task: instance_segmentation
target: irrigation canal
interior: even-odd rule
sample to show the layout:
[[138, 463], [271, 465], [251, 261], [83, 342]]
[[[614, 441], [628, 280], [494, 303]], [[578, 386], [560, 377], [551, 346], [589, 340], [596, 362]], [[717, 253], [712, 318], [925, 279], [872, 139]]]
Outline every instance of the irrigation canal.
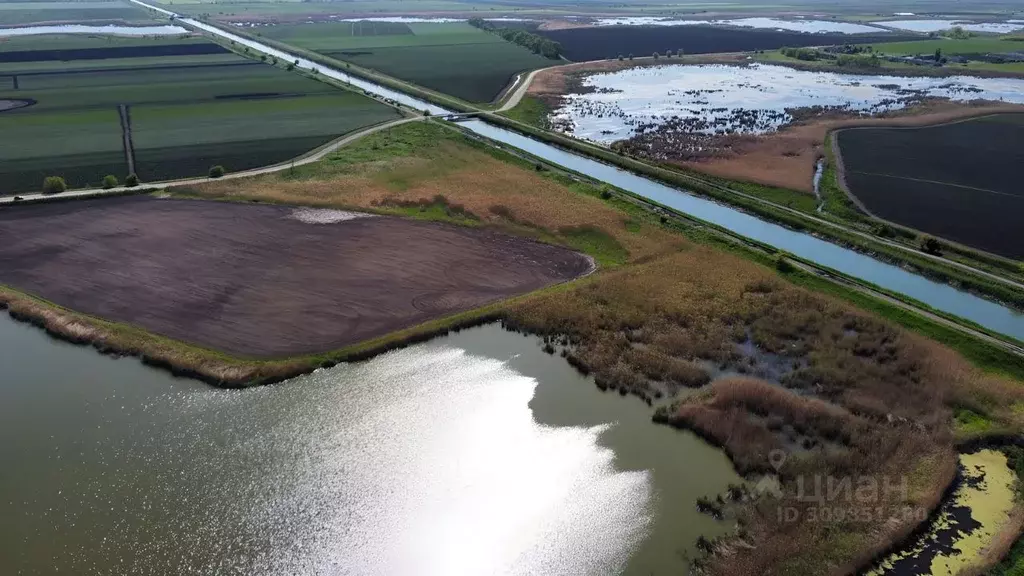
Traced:
[[[743, 236], [761, 242], [890, 291], [906, 295], [935, 309], [973, 322], [997, 333], [1024, 341], [1024, 315], [1004, 306], [973, 295], [827, 241], [768, 222], [740, 211], [615, 167], [476, 119], [460, 122], [461, 126], [480, 135], [512, 146], [557, 165], [582, 173], [689, 215], [729, 229]], [[179, 22], [208, 32], [286, 61], [297, 61], [299, 67], [315, 69], [321, 74], [336, 79], [418, 110], [427, 110], [433, 115], [448, 115], [458, 113], [433, 104], [255, 41], [189, 18], [180, 18], [173, 12], [133, 0], [137, 4], [176, 18]]]

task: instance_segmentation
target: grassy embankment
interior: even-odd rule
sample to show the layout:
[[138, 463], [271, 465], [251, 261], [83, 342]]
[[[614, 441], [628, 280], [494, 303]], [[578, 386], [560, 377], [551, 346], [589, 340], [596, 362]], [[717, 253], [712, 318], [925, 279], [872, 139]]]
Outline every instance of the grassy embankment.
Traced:
[[[488, 115], [488, 119], [534, 137], [584, 154], [677, 187], [710, 197], [766, 219], [799, 231], [810, 232], [849, 248], [868, 253], [879, 259], [907, 267], [929, 278], [947, 283], [1020, 309], [1024, 309], [1024, 294], [1003, 283], [960, 269], [906, 250], [887, 245], [815, 220], [823, 218], [868, 234], [878, 234], [880, 223], [859, 212], [838, 186], [833, 161], [828, 162], [822, 181], [822, 192], [826, 205], [825, 214], [817, 213], [814, 198], [804, 193], [748, 182], [736, 182], [630, 156], [546, 130], [536, 124], [547, 108], [541, 100], [527, 96], [517, 107], [500, 115]], [[1024, 280], [1024, 267], [1011, 260], [977, 252], [966, 247], [949, 244], [947, 257], [976, 268], [1017, 280]], [[919, 233], [905, 228], [889, 226], [895, 235], [883, 239], [899, 241], [916, 251]], [[831, 214], [830, 210], [837, 210], [839, 214]]]
[[[465, 325], [502, 318], [510, 326], [542, 335], [578, 368], [593, 375], [600, 387], [653, 400], [706, 384], [720, 370], [752, 378], [719, 380], [660, 416], [723, 444], [741, 473], [762, 472], [767, 465], [765, 447], [780, 444], [793, 450], [782, 474], [783, 503], [748, 498], [734, 507], [744, 526], [740, 536], [758, 545], [755, 554], [736, 546], [734, 555], [716, 557], [712, 566], [751, 574], [768, 565], [820, 574], [821, 559], [831, 566], [858, 565], [913, 526], [907, 522], [890, 522], [880, 534], [873, 525], [843, 523], [774, 525], [775, 507], [791, 503], [795, 474], [834, 472], [871, 475], [907, 474], [911, 490], [906, 501], [879, 501], [887, 513], [918, 506], [930, 507], [948, 482], [954, 454], [952, 411], [966, 409], [994, 423], [988, 430], [1019, 430], [1021, 415], [1012, 408], [1024, 401], [1024, 366], [1007, 355], [883, 303], [795, 271], [779, 276], [768, 256], [722, 238], [710, 229], [652, 213], [621, 195], [510, 155], [435, 123], [411, 123], [367, 137], [320, 162], [273, 175], [217, 182], [171, 192], [219, 200], [272, 202], [368, 210], [505, 230], [575, 247], [594, 256], [604, 268], [588, 278], [405, 330], [342, 350], [301, 358], [262, 362], [236, 358], [154, 336], [138, 329], [76, 314], [8, 290], [1, 292], [13, 310], [63, 335], [113, 350], [144, 355], [149, 361], [227, 383], [270, 381], [322, 365], [361, 358]], [[954, 351], [897, 326], [897, 322], [939, 338], [979, 363], [975, 368]], [[718, 435], [726, 424], [737, 431], [735, 441]], [[876, 316], [856, 309], [842, 299], [870, 307]], [[841, 300], [811, 292], [825, 288]]]

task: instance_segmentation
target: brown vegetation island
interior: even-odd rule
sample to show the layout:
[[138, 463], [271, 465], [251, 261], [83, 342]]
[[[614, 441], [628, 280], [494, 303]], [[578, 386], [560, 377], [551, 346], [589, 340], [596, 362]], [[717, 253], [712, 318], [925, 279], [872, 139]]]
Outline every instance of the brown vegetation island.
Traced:
[[[699, 225], [646, 209], [618, 190], [593, 185], [490, 147], [436, 122], [409, 123], [362, 139], [319, 163], [272, 175], [210, 183], [171, 193], [209, 199], [299, 205], [400, 215], [527, 237], [582, 250], [602, 265], [594, 274], [319, 356], [279, 361], [242, 360], [59, 308], [9, 290], [1, 292], [16, 313], [34, 316], [49, 327], [108, 347], [174, 359], [177, 365], [201, 371], [205, 361], [256, 379], [283, 367], [294, 369], [359, 357], [466, 323], [500, 318], [507, 327], [542, 336], [545, 351], [562, 355], [604, 390], [650, 402], [654, 419], [693, 431], [724, 449], [740, 473], [755, 481], [766, 473], [778, 473], [780, 490], [775, 494], [730, 490], [723, 514], [740, 527], [731, 538], [697, 544], [712, 553], [703, 566], [711, 574], [840, 574], [860, 569], [920, 525], [920, 514], [935, 507], [954, 475], [957, 443], [1024, 431], [1024, 364], [1019, 360], [912, 315], [783, 266], [776, 268], [767, 256], [725, 240]], [[907, 491], [884, 491], [868, 502], [842, 499], [830, 503], [830, 514], [811, 521], [798, 493], [798, 478], [830, 475], [907, 483]], [[776, 468], [770, 451], [783, 449], [786, 461]], [[798, 520], [778, 514], [780, 507], [798, 511]], [[195, 203], [216, 212], [218, 203]], [[945, 345], [926, 338], [922, 333], [942, 338]], [[224, 253], [226, 263], [242, 248]], [[260, 274], [275, 273], [273, 261]], [[973, 426], [963, 428], [964, 413]]]

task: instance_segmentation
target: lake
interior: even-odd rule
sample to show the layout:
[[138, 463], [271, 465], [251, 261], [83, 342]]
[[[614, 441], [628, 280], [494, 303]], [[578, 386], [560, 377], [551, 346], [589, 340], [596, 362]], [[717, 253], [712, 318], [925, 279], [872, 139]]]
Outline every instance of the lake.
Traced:
[[277, 385], [245, 390], [221, 390], [148, 368], [134, 358], [116, 359], [51, 339], [36, 328], [4, 317], [0, 317], [0, 431], [7, 440], [0, 448], [5, 465], [0, 488], [0, 573], [144, 574], [225, 573], [254, 574], [551, 574], [679, 572], [695, 551], [696, 537], [722, 535], [730, 526], [695, 511], [696, 498], [717, 495], [738, 478], [724, 455], [692, 435], [650, 422], [652, 409], [635, 398], [601, 392], [559, 357], [543, 353], [537, 340], [487, 325], [355, 364], [335, 366]]

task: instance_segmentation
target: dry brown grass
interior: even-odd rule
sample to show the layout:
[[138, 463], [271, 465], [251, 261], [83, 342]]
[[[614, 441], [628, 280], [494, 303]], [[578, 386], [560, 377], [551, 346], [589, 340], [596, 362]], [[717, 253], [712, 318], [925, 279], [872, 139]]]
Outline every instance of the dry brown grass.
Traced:
[[828, 133], [834, 130], [853, 127], [910, 126], [932, 125], [1003, 112], [1020, 112], [1024, 106], [1009, 104], [974, 104], [936, 101], [884, 116], [868, 118], [847, 117], [822, 119], [793, 125], [773, 135], [746, 138], [737, 145], [733, 154], [698, 162], [681, 162], [680, 166], [731, 180], [747, 181], [811, 193], [813, 189], [812, 179], [816, 160], [824, 155], [824, 142]]
[[[1024, 423], [1012, 407], [1024, 401], [1024, 387], [1010, 379], [981, 372], [951, 350], [841, 303], [782, 282], [766, 267], [700, 246], [609, 272], [573, 289], [540, 295], [511, 309], [508, 324], [562, 343], [567, 359], [582, 370], [593, 374], [599, 386], [650, 398], [675, 393], [687, 385], [677, 381], [672, 366], [700, 366], [705, 372], [720, 369], [761, 377], [725, 377], [679, 401], [675, 409], [658, 417], [694, 432], [724, 448], [741, 474], [773, 472], [768, 454], [778, 448], [790, 454], [781, 471], [783, 500], [753, 499], [740, 505], [745, 537], [721, 542], [708, 570], [716, 574], [810, 574], [845, 573], [865, 564], [916, 528], [918, 517], [908, 512], [934, 509], [955, 472], [956, 454], [951, 426], [951, 407], [969, 404], [1001, 423], [1004, 429], [1023, 430]], [[868, 502], [850, 501], [830, 502], [830, 511], [846, 514], [846, 519], [808, 521], [816, 504], [797, 499], [796, 479], [829, 475], [841, 478], [906, 479], [907, 494], [894, 493]], [[778, 515], [779, 506], [796, 509], [801, 522], [781, 521]]]
[[[631, 258], [641, 258], [676, 249], [686, 243], [683, 239], [651, 224], [635, 223], [628, 229], [629, 217], [595, 196], [584, 194], [543, 173], [501, 160], [468, 142], [455, 132], [436, 125], [411, 123], [369, 137], [338, 153], [337, 157], [356, 157], [357, 161], [335, 168], [329, 167], [294, 178], [281, 174], [214, 182], [190, 188], [190, 192], [212, 198], [256, 199], [282, 203], [357, 209], [373, 209], [389, 205], [431, 200], [441, 194], [452, 204], [459, 205], [485, 224], [499, 225], [512, 224], [538, 228], [557, 234], [559, 230], [586, 226], [598, 228], [613, 237], [628, 251]], [[393, 156], [372, 153], [374, 145], [380, 150], [409, 145], [408, 153]], [[425, 136], [433, 141], [429, 147], [417, 144]]]

